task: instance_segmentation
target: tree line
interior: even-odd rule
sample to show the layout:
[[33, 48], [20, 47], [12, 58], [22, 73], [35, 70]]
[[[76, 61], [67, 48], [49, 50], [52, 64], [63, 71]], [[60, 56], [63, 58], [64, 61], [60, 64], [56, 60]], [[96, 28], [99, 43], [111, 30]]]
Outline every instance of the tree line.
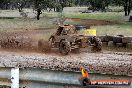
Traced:
[[0, 9], [19, 9], [19, 11], [22, 11], [23, 8], [31, 8], [36, 9], [40, 8], [41, 10], [43, 9], [49, 11], [51, 11], [53, 9], [55, 10], [53, 11], [60, 12], [62, 11], [64, 7], [79, 6], [86, 6], [91, 7], [91, 10], [94, 11], [103, 11], [105, 12], [107, 7], [110, 6], [123, 6], [124, 8], [125, 16], [128, 16], [130, 14], [132, 7], [132, 0], [0, 0]]

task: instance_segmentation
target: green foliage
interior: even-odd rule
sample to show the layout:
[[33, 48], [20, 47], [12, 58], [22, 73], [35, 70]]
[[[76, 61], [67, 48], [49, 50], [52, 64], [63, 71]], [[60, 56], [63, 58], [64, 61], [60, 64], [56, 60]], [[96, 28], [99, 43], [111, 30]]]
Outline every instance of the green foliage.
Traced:
[[3, 9], [10, 9], [6, 7], [12, 7], [21, 9], [26, 7], [30, 7], [33, 6], [35, 10], [36, 9], [39, 8], [47, 10], [48, 8], [50, 10], [54, 8], [54, 11], [56, 8], [56, 11], [61, 12], [62, 11], [64, 7], [69, 7], [74, 6], [75, 2], [75, 0], [0, 0], [0, 8]]
[[63, 9], [63, 8], [68, 6], [69, 7], [74, 5], [74, 0], [34, 0], [34, 6], [35, 8], [39, 8], [39, 7], [46, 10], [47, 8], [51, 9], [55, 8], [53, 9], [56, 9], [57, 12], [61, 12]]
[[[105, 11], [106, 10], [106, 6], [107, 8], [108, 6], [111, 2], [111, 0], [81, 0], [84, 5], [86, 5], [90, 6], [90, 10], [91, 8], [94, 12], [96, 10], [99, 11], [97, 10]], [[85, 3], [86, 4], [84, 4], [84, 3]]]
[[105, 11], [106, 11], [106, 8], [110, 5], [117, 5], [115, 6], [119, 5], [117, 6], [123, 6], [124, 7], [125, 15], [126, 16], [130, 14], [132, 7], [132, 0], [76, 0], [75, 3], [77, 5], [85, 5], [90, 6], [90, 9], [94, 11], [100, 11], [98, 10]]
[[13, 9], [11, 8], [15, 9], [13, 8], [17, 9], [17, 7], [20, 11], [23, 8], [28, 8], [32, 6], [34, 7], [34, 9], [40, 8], [43, 9], [50, 11], [52, 10], [50, 9], [54, 9], [54, 11], [60, 12], [62, 11], [64, 7], [69, 7], [77, 5], [78, 7], [78, 5], [81, 6], [87, 6], [94, 11], [97, 11], [95, 10], [100, 11], [98, 10], [102, 11], [106, 11], [107, 7], [110, 5], [123, 6], [124, 8], [125, 13], [129, 13], [128, 14], [130, 13], [130, 9], [132, 9], [132, 0], [0, 0], [0, 8], [3, 9]]
[[0, 0], [0, 8], [3, 9], [8, 9], [8, 5], [10, 2], [10, 0]]

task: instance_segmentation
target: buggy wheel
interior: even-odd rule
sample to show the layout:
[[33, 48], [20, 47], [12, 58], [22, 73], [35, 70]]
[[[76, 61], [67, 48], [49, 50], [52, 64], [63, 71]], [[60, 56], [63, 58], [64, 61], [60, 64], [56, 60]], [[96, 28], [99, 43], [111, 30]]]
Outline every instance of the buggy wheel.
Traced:
[[49, 39], [49, 43], [51, 47], [55, 47], [55, 39], [52, 35]]
[[102, 43], [100, 39], [96, 37], [92, 37], [94, 38], [92, 40], [94, 45], [93, 46], [91, 50], [92, 51], [96, 52], [100, 52], [102, 49]]
[[70, 43], [66, 40], [62, 40], [59, 45], [59, 49], [60, 53], [62, 53], [64, 55], [68, 55], [71, 50]]

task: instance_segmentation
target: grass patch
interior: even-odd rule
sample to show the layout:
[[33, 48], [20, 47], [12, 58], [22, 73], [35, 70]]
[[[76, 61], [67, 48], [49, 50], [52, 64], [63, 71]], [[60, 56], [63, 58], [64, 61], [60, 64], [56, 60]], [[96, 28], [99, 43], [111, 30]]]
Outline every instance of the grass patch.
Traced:
[[[124, 12], [101, 12], [87, 13], [81, 13], [77, 12], [79, 13], [62, 13], [63, 17], [68, 18], [75, 18], [86, 19], [90, 19], [103, 20], [110, 21], [114, 21], [120, 24], [117, 24], [121, 27], [128, 28], [132, 28], [132, 22], [129, 22], [125, 21], [129, 19], [128, 18], [124, 16]], [[44, 13], [49, 17], [59, 17], [59, 13]]]
[[124, 22], [119, 25], [119, 26], [123, 28], [131, 28], [132, 30], [132, 22]]
[[[103, 20], [107, 20], [119, 22], [120, 24], [113, 25], [101, 26], [94, 26], [91, 28], [96, 28], [97, 30], [97, 35], [107, 35], [105, 34], [111, 35], [124, 34], [122, 35], [131, 36], [132, 34], [132, 22], [126, 22], [125, 19], [126, 19], [124, 15], [124, 12], [102, 12], [86, 13], [78, 13], [80, 12], [73, 13], [75, 12], [68, 13], [64, 13], [50, 12], [51, 13], [47, 12], [45, 12], [42, 14], [43, 16], [39, 21], [35, 19], [27, 18], [25, 19], [21, 18], [5, 19], [0, 19], [0, 30], [6, 30], [11, 31], [10, 29], [39, 29], [43, 30], [44, 29], [51, 29], [56, 28], [56, 25], [52, 23], [57, 20], [52, 18], [58, 17], [57, 18], [59, 17], [70, 18], [90, 19]], [[75, 22], [71, 21], [67, 20], [69, 21], [65, 21], [65, 24], [80, 24], [79, 22]]]
[[[91, 19], [104, 20], [117, 21], [121, 21], [122, 20], [123, 22], [124, 13], [122, 12], [95, 12], [97, 13], [93, 12], [95, 13], [63, 13], [61, 14], [65, 16], [63, 17], [70, 18], [74, 18], [87, 19]], [[56, 12], [52, 13], [44, 13], [46, 16], [51, 17], [58, 17], [59, 15], [59, 13], [54, 13]]]
[[45, 29], [49, 28], [53, 28], [56, 26], [54, 25], [53, 25], [51, 21], [49, 19], [45, 18], [40, 19], [39, 21], [35, 19], [31, 19], [27, 18], [27, 19], [20, 18], [16, 18], [14, 19], [0, 19], [0, 30], [4, 30], [17, 29], [41, 29], [41, 28]]
[[[100, 35], [107, 35], [105, 34], [113, 35], [124, 34], [122, 35], [131, 36], [132, 34], [132, 22], [129, 22], [125, 21], [129, 18], [124, 16], [124, 12], [105, 12], [107, 13], [103, 12], [97, 12], [95, 13], [66, 13], [64, 14], [63, 12], [64, 17], [69, 18], [73, 18], [88, 19], [92, 19], [101, 20], [114, 21], [118, 23], [119, 23], [119, 24], [107, 26], [95, 26], [93, 27], [97, 29], [97, 34]], [[55, 17], [56, 15], [55, 16], [53, 12], [52, 14], [52, 17]], [[73, 23], [71, 24], [75, 24], [77, 23]], [[55, 14], [57, 14], [56, 12]]]
[[[70, 18], [75, 18], [86, 19], [90, 19], [103, 20], [107, 20], [119, 22], [119, 24], [114, 25], [98, 26], [92, 26], [92, 28], [96, 28], [97, 30], [97, 35], [117, 35], [122, 34], [126, 36], [132, 36], [132, 22], [128, 22], [126, 21], [126, 17], [124, 16], [124, 12], [108, 12], [104, 13], [99, 12], [95, 13], [67, 13], [63, 14], [65, 13], [61, 14], [65, 16], [63, 17]], [[47, 12], [47, 14], [50, 18], [50, 16], [53, 17], [57, 17], [57, 13], [50, 13], [50, 14], [49, 16]], [[74, 22], [70, 21], [72, 22], [64, 22], [67, 24], [78, 24], [80, 23]]]
[[97, 12], [99, 13], [74, 13], [66, 14], [66, 17], [71, 18], [76, 18], [87, 19], [91, 19], [104, 20], [114, 21], [118, 21], [120, 19], [121, 21], [123, 17], [123, 13], [109, 12], [103, 13], [105, 12], [101, 13]]
[[127, 36], [132, 36], [132, 29], [130, 28], [122, 27], [119, 25], [114, 25], [110, 26], [112, 25], [108, 25], [106, 26], [92, 26], [92, 28], [96, 28], [97, 31], [97, 35], [120, 35], [121, 34]]

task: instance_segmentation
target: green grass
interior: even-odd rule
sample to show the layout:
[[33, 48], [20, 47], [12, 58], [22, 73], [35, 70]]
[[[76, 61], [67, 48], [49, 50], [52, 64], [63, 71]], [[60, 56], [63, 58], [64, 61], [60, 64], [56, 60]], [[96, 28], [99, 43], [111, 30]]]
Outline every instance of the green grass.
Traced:
[[110, 13], [112, 12], [109, 12], [105, 13], [75, 13], [77, 14], [74, 13], [66, 14], [66, 17], [71, 18], [75, 18], [88, 19], [92, 19], [103, 20], [107, 20], [116, 21], [120, 19], [122, 19], [123, 15], [122, 17], [122, 13], [116, 13], [114, 12]]
[[[117, 35], [122, 34], [126, 36], [132, 36], [132, 22], [128, 22], [126, 21], [126, 17], [124, 16], [124, 12], [108, 12], [104, 13], [106, 12], [100, 13], [102, 12], [98, 12], [96, 13], [63, 13], [62, 15], [66, 18], [73, 18], [88, 19], [92, 19], [101, 20], [114, 21], [118, 23], [119, 24], [114, 25], [98, 26], [92, 26], [92, 28], [96, 28], [97, 32], [97, 35]], [[46, 16], [53, 17], [59, 17], [58, 14], [59, 13], [44, 13], [48, 15]], [[70, 21], [72, 22], [65, 22], [68, 24], [79, 24], [78, 22], [74, 22]]]
[[[26, 19], [22, 18], [6, 19], [0, 19], [0, 30], [7, 30], [11, 31], [8, 29], [41, 29], [50, 28], [52, 29], [56, 27], [55, 23], [54, 25], [53, 22], [54, 21], [56, 20], [52, 18], [58, 17], [71, 18], [89, 19], [104, 20], [106, 20], [115, 21], [119, 23], [119, 24], [114, 25], [100, 26], [92, 26], [92, 28], [96, 28], [97, 30], [97, 35], [114, 35], [123, 34], [127, 36], [131, 36], [132, 34], [132, 22], [127, 22], [125, 21], [126, 17], [124, 16], [124, 12], [108, 12], [104, 13], [106, 12], [101, 13], [103, 12], [89, 13], [72, 13], [74, 12], [68, 13], [64, 13], [60, 14], [62, 13], [50, 12], [46, 12], [41, 15], [43, 15], [43, 19], [42, 17], [38, 22], [38, 20], [31, 18], [33, 19], [28, 18]], [[79, 22], [71, 21], [67, 21], [64, 23], [69, 24], [80, 24]]]
[[[97, 12], [95, 13], [62, 13], [62, 15], [66, 18], [75, 18], [86, 19], [90, 19], [103, 20], [110, 21], [114, 21], [120, 24], [117, 24], [121, 27], [128, 28], [132, 28], [132, 22], [130, 23], [131, 22], [126, 22], [126, 17], [124, 16], [124, 12]], [[44, 13], [49, 17], [59, 17], [59, 14], [57, 13]]]
[[127, 36], [132, 36], [132, 29], [131, 28], [123, 27], [119, 26], [121, 25], [108, 25], [106, 26], [92, 26], [92, 28], [96, 28], [97, 32], [97, 35], [120, 35], [121, 34]]
[[[70, 18], [74, 18], [87, 19], [91, 19], [104, 20], [109, 20], [114, 21], [123, 20], [124, 14], [125, 13], [119, 12], [105, 12], [107, 13], [103, 12], [98, 12], [96, 13], [63, 13], [61, 14], [65, 16], [63, 17]], [[45, 12], [46, 16], [51, 17], [58, 17], [58, 13], [46, 13]]]
[[122, 22], [120, 25], [119, 23], [120, 27], [124, 28], [128, 28], [132, 29], [132, 22]]
[[13, 19], [0, 19], [0, 30], [4, 30], [17, 29], [38, 29], [45, 28], [43, 29], [48, 28], [54, 28], [55, 25], [53, 24], [52, 23], [49, 19], [45, 18], [40, 19], [39, 21], [35, 19], [31, 19], [29, 18], [25, 19], [21, 18], [17, 18]]

